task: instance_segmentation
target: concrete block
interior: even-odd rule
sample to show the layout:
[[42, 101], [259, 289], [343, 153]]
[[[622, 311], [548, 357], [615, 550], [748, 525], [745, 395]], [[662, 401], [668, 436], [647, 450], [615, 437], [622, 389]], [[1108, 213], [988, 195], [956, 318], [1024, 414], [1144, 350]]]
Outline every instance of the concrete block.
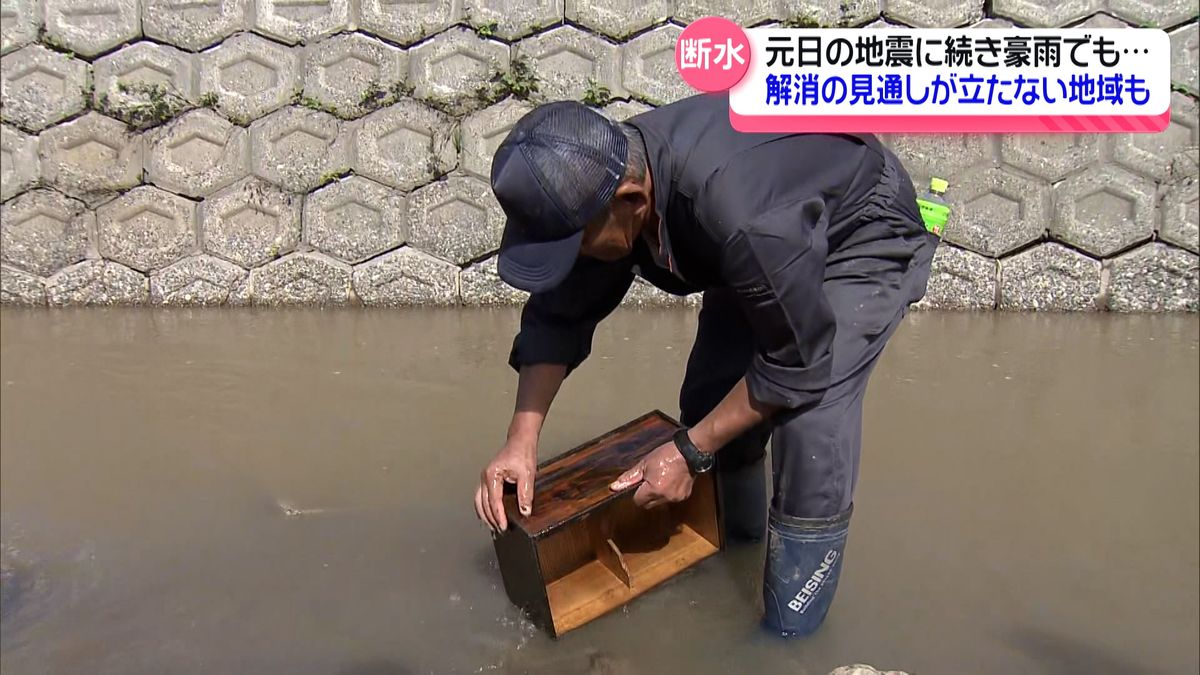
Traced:
[[982, 254], [993, 256], [1003, 255], [1039, 239], [1045, 232], [1050, 216], [1050, 188], [1044, 181], [1028, 179], [1006, 168], [980, 168], [967, 173], [957, 179], [947, 194], [953, 209], [945, 234], [947, 240]]
[[1200, 110], [1194, 100], [1176, 91], [1171, 97], [1171, 122], [1167, 129], [1160, 133], [1141, 133], [1113, 135], [1112, 155], [1116, 161], [1132, 170], [1159, 181], [1166, 181], [1173, 176], [1173, 169], [1187, 165], [1176, 162], [1176, 158], [1196, 156], [1200, 148]]
[[31, 131], [39, 131], [83, 110], [86, 104], [86, 94], [91, 82], [88, 66], [85, 62], [35, 44], [27, 46], [0, 58], [0, 119]]
[[456, 165], [457, 153], [451, 138], [451, 121], [447, 116], [420, 103], [406, 99], [386, 108], [375, 112], [364, 118], [357, 132], [355, 172], [402, 190], [409, 190], [451, 170]]
[[781, 11], [775, 17], [786, 19], [793, 18], [804, 18], [815, 22], [822, 26], [839, 27], [861, 26], [878, 18], [881, 12], [881, 0], [846, 0], [836, 3], [828, 2], [824, 0], [783, 0]]
[[1004, 162], [1051, 182], [1056, 182], [1075, 172], [1100, 163], [1100, 134], [1006, 134], [1001, 136], [1000, 155]]
[[64, 48], [86, 57], [96, 56], [126, 42], [132, 41], [141, 35], [140, 4], [139, 0], [43, 0], [45, 8], [45, 38]]
[[149, 299], [148, 280], [144, 275], [115, 262], [100, 260], [88, 260], [67, 268], [46, 280], [46, 290], [49, 305], [57, 307], [72, 306], [116, 306], [145, 304]]
[[923, 309], [956, 310], [989, 310], [994, 308], [996, 300], [997, 261], [966, 250], [943, 244], [935, 252], [925, 296], [917, 305]]
[[1108, 308], [1118, 312], [1195, 312], [1200, 310], [1200, 256], [1159, 243], [1151, 243], [1105, 262], [1109, 271]]
[[37, 157], [38, 139], [7, 125], [2, 125], [0, 129], [0, 201], [5, 201], [36, 184], [40, 176], [40, 168]]
[[95, 100], [97, 109], [139, 128], [156, 126], [180, 114], [193, 99], [193, 55], [168, 46], [147, 42], [138, 42], [97, 60], [94, 66]]
[[468, 110], [479, 105], [477, 90], [488, 83], [495, 73], [505, 71], [509, 68], [510, 51], [508, 46], [496, 41], [481, 38], [472, 31], [461, 27], [451, 29], [414, 48], [410, 54], [410, 79], [414, 87], [416, 97], [436, 102], [449, 109]]
[[955, 177], [970, 169], [991, 166], [996, 162], [995, 141], [994, 136], [974, 134], [928, 135], [924, 134], [895, 134], [890, 137], [890, 147], [900, 159], [913, 181], [922, 190], [928, 186], [930, 177], [936, 176], [950, 180], [950, 190], [955, 191]]
[[497, 258], [493, 256], [481, 262], [471, 265], [462, 271], [460, 277], [461, 302], [467, 306], [511, 306], [523, 304], [529, 298], [529, 293], [508, 285], [499, 277], [497, 269]]
[[141, 272], [148, 272], [171, 264], [197, 251], [196, 222], [197, 203], [151, 186], [140, 186], [99, 207], [96, 212], [98, 249], [104, 257]]
[[245, 176], [249, 171], [249, 135], [247, 130], [236, 126], [211, 110], [198, 109], [187, 113], [166, 126], [153, 130], [145, 135], [146, 173], [149, 181], [165, 189], [192, 197], [203, 197]]
[[206, 255], [198, 255], [181, 260], [150, 275], [150, 299], [153, 304], [172, 306], [212, 306], [226, 303], [231, 293], [247, 280], [249, 273], [234, 264]]
[[497, 148], [518, 120], [532, 110], [533, 106], [516, 99], [509, 98], [476, 113], [465, 119], [461, 126], [462, 144], [462, 158], [461, 165], [464, 170], [490, 182], [491, 161]]
[[[1101, 13], [1093, 15], [1078, 25], [1079, 28], [1107, 29], [1118, 28], [1126, 28], [1131, 26], [1127, 23], [1107, 14]], [[1109, 0], [1110, 7], [1113, 1]]]
[[43, 0], [1, 0], [0, 9], [0, 55], [6, 54], [35, 41], [42, 23], [43, 11]]
[[352, 28], [350, 0], [255, 0], [255, 28], [258, 32], [289, 44], [319, 39]]
[[210, 94], [216, 95], [218, 108], [233, 120], [243, 125], [286, 104], [302, 86], [300, 71], [300, 51], [279, 44], [251, 34], [239, 34], [227, 40], [215, 48], [202, 54], [200, 64], [200, 81], [197, 94], [201, 97]]
[[515, 47], [517, 57], [527, 57], [539, 82], [539, 92], [550, 100], [566, 99], [581, 100], [594, 86], [607, 87], [611, 96], [619, 97], [624, 95], [621, 83], [622, 72], [620, 51], [618, 47], [596, 36], [570, 26], [563, 26], [524, 40]]
[[359, 0], [359, 25], [362, 30], [406, 46], [427, 36], [435, 34], [462, 19], [464, 12], [462, 0], [407, 0], [403, 2], [394, 2], [390, 0]]
[[251, 0], [142, 0], [144, 8], [142, 17], [143, 31], [147, 37], [168, 43], [190, 51], [199, 51], [207, 48], [238, 31], [248, 28]]
[[398, 307], [414, 305], [445, 306], [458, 304], [459, 295], [458, 286], [459, 269], [453, 265], [410, 247], [405, 247], [354, 267], [353, 284], [355, 291], [365, 305], [380, 307]]
[[677, 0], [673, 15], [675, 19], [684, 24], [689, 23], [705, 16], [715, 15], [724, 17], [742, 26], [747, 26], [777, 18], [779, 9], [775, 0]]
[[352, 134], [342, 128], [342, 123], [331, 114], [291, 105], [254, 122], [250, 127], [252, 168], [255, 174], [293, 192], [306, 192], [320, 185], [328, 173], [339, 174], [348, 171], [352, 162]]
[[634, 101], [615, 101], [602, 108], [601, 112], [612, 119], [623, 121], [640, 114], [650, 111], [654, 107]]
[[1090, 311], [1098, 308], [1101, 272], [1100, 262], [1055, 243], [1046, 243], [1000, 261], [1000, 310], [1064, 311]]
[[1200, 197], [1200, 179], [1195, 176], [1186, 176], [1175, 181], [1168, 186], [1161, 205], [1162, 215], [1162, 223], [1160, 237], [1164, 240], [1185, 248], [1195, 253], [1200, 253]]
[[1170, 33], [1170, 40], [1172, 49], [1171, 60], [1171, 77], [1173, 84], [1181, 86], [1194, 95], [1200, 93], [1200, 24], [1194, 21], [1185, 27]]
[[563, 0], [472, 0], [465, 4], [468, 24], [476, 27], [484, 33], [494, 35], [506, 40], [516, 40], [549, 26], [562, 22], [564, 13]]
[[505, 220], [504, 213], [491, 191], [489, 184], [472, 177], [454, 176], [424, 186], [411, 194], [408, 243], [423, 250], [460, 265], [498, 248]]
[[284, 192], [278, 188], [253, 177], [249, 177], [219, 191], [204, 201], [200, 208], [200, 222], [203, 251], [248, 268], [261, 265], [293, 250], [300, 241], [301, 227], [301, 198]]
[[937, 0], [933, 2], [926, 0], [884, 0], [884, 16], [891, 20], [898, 21], [915, 27], [932, 28], [965, 26], [984, 20], [983, 3], [979, 0]]
[[141, 137], [131, 133], [123, 122], [92, 112], [49, 130], [40, 135], [40, 153], [42, 178], [68, 194], [92, 203], [105, 199], [115, 192], [136, 186], [141, 182], [143, 167], [143, 146]]
[[39, 276], [47, 276], [67, 266], [83, 260], [88, 251], [88, 233], [94, 226], [94, 215], [83, 203], [47, 189], [36, 189], [22, 194], [0, 206], [0, 258], [5, 264]]
[[393, 190], [361, 176], [352, 176], [328, 185], [306, 197], [304, 208], [304, 238], [307, 243], [328, 254], [349, 263], [357, 263], [401, 245], [405, 241], [407, 226], [407, 203], [404, 196]]
[[653, 308], [678, 307], [683, 305], [685, 298], [668, 293], [659, 289], [640, 277], [635, 277], [634, 281], [621, 301], [621, 306], [633, 308]]
[[1107, 10], [1137, 26], [1165, 28], [1177, 25], [1190, 19], [1195, 20], [1200, 11], [1194, 0], [1107, 0]]
[[352, 301], [351, 272], [350, 267], [318, 253], [294, 253], [262, 267], [254, 269], [250, 272], [251, 302], [257, 305], [345, 305]]
[[330, 109], [334, 114], [346, 119], [358, 117], [375, 109], [381, 100], [393, 97], [407, 85], [408, 53], [373, 38], [357, 34], [336, 36], [307, 46], [305, 52], [305, 76], [304, 93]]
[[0, 305], [16, 305], [37, 306], [46, 305], [46, 296], [44, 283], [41, 278], [7, 266], [0, 266]]
[[674, 58], [674, 48], [682, 29], [674, 25], [665, 25], [640, 35], [624, 45], [622, 85], [634, 96], [654, 105], [670, 103], [696, 93], [679, 77]]
[[622, 39], [654, 24], [664, 22], [671, 16], [673, 9], [671, 0], [565, 0], [565, 17], [569, 20], [615, 39]]
[[1152, 236], [1155, 226], [1155, 186], [1145, 179], [1115, 167], [1107, 166], [1088, 170], [1055, 186], [1055, 216], [1050, 228], [1052, 235], [1099, 257], [1107, 256]]
[[992, 11], [995, 16], [1011, 19], [1020, 24], [1031, 27], [1055, 27], [1081, 20], [1104, 8], [1104, 0], [993, 0]]

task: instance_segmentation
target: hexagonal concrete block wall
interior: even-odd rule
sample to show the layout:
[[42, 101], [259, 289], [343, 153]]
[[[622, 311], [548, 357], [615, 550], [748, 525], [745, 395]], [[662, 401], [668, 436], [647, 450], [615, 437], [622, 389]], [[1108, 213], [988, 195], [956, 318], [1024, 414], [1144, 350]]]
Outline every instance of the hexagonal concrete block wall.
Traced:
[[38, 276], [47, 276], [67, 266], [83, 260], [88, 251], [89, 233], [94, 227], [94, 214], [82, 203], [49, 189], [37, 189], [22, 194], [0, 206], [0, 259], [5, 264]]
[[673, 9], [671, 0], [565, 0], [565, 17], [569, 20], [613, 39], [621, 39], [653, 25], [664, 22], [671, 16]]
[[136, 186], [142, 180], [143, 162], [143, 149], [142, 138], [129, 132], [125, 124], [92, 111], [81, 117], [48, 130], [41, 135], [39, 150], [42, 176], [48, 182], [68, 194], [91, 202], [105, 199], [118, 191]]
[[252, 0], [143, 0], [142, 27], [146, 37], [171, 44], [190, 51], [198, 51], [213, 45], [237, 31], [247, 28]]
[[947, 226], [945, 236], [947, 240], [974, 251], [991, 256], [1004, 255], [1039, 239], [1045, 232], [1050, 212], [1050, 189], [1045, 182], [1027, 178], [1006, 168], [980, 168], [956, 179], [951, 204], [957, 214]]
[[116, 306], [145, 304], [149, 298], [148, 280], [146, 276], [115, 262], [100, 260], [88, 260], [64, 269], [46, 280], [47, 301], [52, 306], [60, 307], [75, 306]]
[[31, 131], [39, 131], [84, 109], [91, 80], [87, 63], [39, 45], [30, 45], [0, 58], [0, 119]]
[[926, 0], [888, 0], [885, 6], [885, 17], [916, 27], [953, 27], [973, 24], [983, 18], [983, 5], [975, 0], [942, 0], [938, 2], [930, 2]]
[[252, 176], [220, 190], [202, 203], [199, 214], [203, 248], [205, 252], [247, 268], [259, 266], [293, 250], [300, 241], [302, 200]]
[[462, 158], [461, 169], [489, 181], [492, 158], [496, 150], [518, 120], [533, 109], [533, 105], [510, 98], [469, 116], [463, 122], [461, 128]]
[[0, 201], [5, 201], [33, 186], [40, 178], [40, 169], [37, 157], [38, 139], [7, 125], [2, 125], [0, 129]]
[[140, 3], [136, 0], [42, 0], [45, 8], [45, 35], [55, 44], [74, 53], [87, 57], [99, 55], [123, 43], [136, 39], [141, 33]]
[[350, 267], [317, 253], [294, 253], [250, 272], [251, 302], [261, 305], [344, 305], [352, 300], [352, 271]]
[[176, 262], [187, 255], [197, 252], [196, 223], [197, 204], [187, 199], [151, 186], [140, 186], [97, 208], [96, 217], [99, 251], [106, 258], [142, 272], [148, 272]]
[[480, 95], [477, 90], [486, 86], [495, 73], [507, 71], [511, 53], [507, 46], [494, 40], [479, 37], [475, 32], [460, 27], [451, 29], [416, 47], [410, 53], [410, 77], [417, 97], [439, 102], [443, 105], [461, 109], [478, 107]]
[[351, 23], [351, 6], [349, 0], [255, 0], [255, 29], [261, 33], [280, 41], [292, 44], [329, 36], [349, 28]]
[[208, 255], [199, 255], [182, 260], [150, 275], [150, 299], [153, 304], [179, 306], [207, 306], [225, 304], [235, 290], [244, 283], [249, 272], [229, 262]]
[[41, 0], [4, 0], [1, 12], [3, 20], [0, 20], [0, 55], [6, 54], [37, 39], [38, 31], [42, 24], [43, 5]]
[[159, 187], [192, 197], [203, 197], [249, 174], [249, 133], [208, 109], [192, 110], [169, 124], [144, 135], [147, 179]]
[[352, 176], [321, 188], [306, 198], [304, 206], [304, 240], [313, 247], [347, 263], [357, 263], [404, 244], [407, 232], [407, 203], [405, 197], [380, 184], [360, 176]]
[[1109, 269], [1108, 308], [1121, 312], [1198, 311], [1200, 303], [1200, 258], [1181, 250], [1158, 243], [1151, 243], [1110, 260], [1106, 265]]
[[456, 176], [424, 186], [413, 193], [410, 200], [409, 242], [418, 248], [460, 265], [477, 258], [498, 248], [504, 224], [504, 214], [487, 184], [475, 178]]
[[1047, 243], [1000, 261], [1000, 308], [1005, 310], [1082, 311], [1098, 309], [1101, 290], [1101, 263], [1056, 243]]
[[1024, 25], [1035, 27], [1050, 27], [1062, 25], [1083, 19], [1094, 13], [1104, 9], [1104, 0], [993, 0], [992, 9], [997, 16], [1010, 19]]
[[560, 23], [563, 18], [563, 0], [488, 0], [484, 2], [467, 2], [466, 16], [468, 23], [483, 33], [495, 35], [506, 40], [516, 40], [548, 26]]
[[678, 75], [674, 58], [674, 48], [682, 29], [674, 25], [665, 25], [640, 35], [624, 45], [622, 82], [625, 89], [634, 95], [654, 104], [667, 104], [683, 98], [694, 93]]
[[441, 306], [457, 304], [459, 300], [458, 286], [459, 270], [456, 266], [410, 247], [404, 247], [356, 267], [353, 273], [353, 288], [364, 304], [370, 306], [393, 307], [418, 304], [422, 305]]
[[340, 174], [349, 170], [351, 163], [351, 135], [337, 118], [327, 113], [294, 106], [289, 106], [256, 121], [250, 126], [252, 166], [255, 174], [292, 192], [305, 192], [320, 185], [328, 174]]
[[1055, 186], [1056, 215], [1050, 230], [1053, 235], [1096, 256], [1107, 256], [1151, 237], [1155, 227], [1155, 189], [1153, 184], [1143, 178], [1114, 167], [1090, 170]]
[[343, 118], [354, 118], [371, 111], [379, 104], [407, 87], [408, 56], [406, 52], [373, 38], [360, 34], [340, 35], [314, 43], [305, 48], [304, 93], [334, 114]]
[[528, 58], [539, 81], [541, 94], [551, 100], [562, 99], [580, 100], [606, 92], [609, 96], [618, 97], [625, 95], [621, 82], [621, 55], [618, 47], [596, 36], [569, 26], [562, 26], [523, 41], [516, 47], [516, 56]]
[[197, 93], [199, 97], [214, 96], [219, 109], [236, 121], [247, 123], [284, 105], [303, 87], [300, 69], [300, 51], [251, 34], [238, 34], [201, 55], [199, 84]]
[[375, 112], [364, 118], [357, 130], [355, 171], [374, 180], [402, 190], [410, 190], [453, 168], [457, 160], [457, 154], [451, 135], [451, 121], [449, 117], [420, 103], [403, 99], [397, 104]]
[[403, 2], [395, 2], [388, 0], [359, 0], [359, 25], [363, 31], [406, 46], [427, 36], [436, 34], [463, 18], [463, 0], [407, 0]]

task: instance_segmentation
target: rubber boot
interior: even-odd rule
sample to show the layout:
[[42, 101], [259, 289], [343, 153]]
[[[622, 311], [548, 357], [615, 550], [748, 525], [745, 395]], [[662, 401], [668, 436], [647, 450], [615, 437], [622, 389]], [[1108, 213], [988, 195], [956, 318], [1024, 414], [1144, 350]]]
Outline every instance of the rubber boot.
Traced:
[[821, 626], [830, 608], [839, 580], [851, 513], [853, 505], [834, 517], [809, 519], [783, 515], [774, 509], [770, 512], [763, 588], [764, 610], [763, 623], [768, 630], [784, 637], [804, 637], [812, 634]]
[[758, 542], [762, 540], [766, 529], [767, 513], [766, 479], [764, 461], [761, 459], [750, 464], [731, 470], [717, 470], [716, 480], [726, 540], [731, 543]]

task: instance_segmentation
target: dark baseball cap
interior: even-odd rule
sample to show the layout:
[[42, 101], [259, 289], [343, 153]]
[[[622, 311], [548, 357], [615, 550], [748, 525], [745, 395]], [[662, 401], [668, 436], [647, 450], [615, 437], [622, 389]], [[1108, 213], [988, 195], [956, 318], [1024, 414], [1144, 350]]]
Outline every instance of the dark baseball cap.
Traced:
[[560, 101], [540, 105], [519, 119], [492, 157], [491, 183], [494, 194], [508, 218], [499, 251], [498, 273], [507, 284], [532, 293], [551, 289], [568, 276], [578, 257], [586, 224], [606, 207], [624, 176], [628, 142], [616, 122], [578, 102]]

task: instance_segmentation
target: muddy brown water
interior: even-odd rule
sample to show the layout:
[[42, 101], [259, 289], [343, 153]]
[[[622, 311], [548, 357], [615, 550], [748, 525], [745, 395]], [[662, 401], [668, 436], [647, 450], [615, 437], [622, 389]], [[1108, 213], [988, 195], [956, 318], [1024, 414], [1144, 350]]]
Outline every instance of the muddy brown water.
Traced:
[[[921, 673], [1196, 673], [1200, 534], [1198, 487], [1198, 322], [1196, 317], [959, 315], [917, 314], [904, 326], [884, 356], [868, 394], [864, 460], [842, 586], [824, 629], [808, 641], [783, 643], [756, 630], [761, 549], [749, 546], [714, 557], [625, 608], [554, 642], [522, 621], [504, 597], [489, 538], [475, 520], [470, 496], [479, 471], [502, 440], [516, 380], [505, 364], [516, 311], [31, 311], [6, 309], [0, 314], [2, 534], [5, 584], [0, 660], [5, 674], [282, 673], [340, 675], [475, 673], [821, 673], [855, 661]], [[545, 458], [657, 406], [675, 415], [677, 388], [695, 322], [693, 314], [628, 311], [601, 325], [592, 358], [565, 386], [542, 439]]]

